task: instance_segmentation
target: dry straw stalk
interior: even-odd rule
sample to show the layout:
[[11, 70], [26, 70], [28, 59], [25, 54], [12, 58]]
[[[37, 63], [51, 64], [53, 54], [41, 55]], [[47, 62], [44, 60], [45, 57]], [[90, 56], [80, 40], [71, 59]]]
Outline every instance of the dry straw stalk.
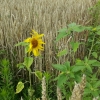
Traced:
[[[24, 51], [23, 47], [14, 47], [15, 44], [22, 41], [30, 35], [30, 32], [32, 28], [40, 33], [44, 33], [45, 34], [45, 38], [44, 39], [46, 44], [45, 46], [45, 50], [42, 54], [43, 59], [39, 58], [36, 58], [34, 64], [35, 67], [32, 67], [32, 69], [41, 70], [51, 71], [53, 74], [54, 72], [51, 66], [51, 63], [58, 62], [58, 63], [62, 63], [67, 59], [71, 60], [70, 56], [64, 57], [57, 60], [55, 56], [56, 55], [55, 46], [60, 50], [64, 48], [68, 47], [66, 44], [67, 39], [63, 39], [57, 44], [59, 45], [54, 45], [54, 40], [58, 33], [58, 30], [65, 27], [70, 23], [75, 22], [82, 25], [87, 25], [92, 23], [92, 19], [90, 15], [89, 16], [88, 8], [94, 5], [97, 0], [11, 0], [0, 0], [0, 49], [7, 50], [6, 54], [9, 58], [13, 67], [12, 68], [14, 72], [15, 66], [18, 62], [22, 62], [23, 60], [24, 55]], [[76, 41], [77, 41], [81, 39], [86, 39], [87, 37], [87, 35], [84, 36], [84, 33], [83, 33], [75, 36]], [[80, 48], [78, 51], [77, 56], [84, 56], [84, 45], [80, 47]], [[25, 77], [25, 75], [23, 72], [23, 77]]]
[[47, 94], [46, 87], [46, 81], [44, 76], [42, 79], [42, 100], [47, 100], [47, 95], [46, 92]]
[[86, 83], [86, 77], [87, 76], [83, 75], [81, 82], [77, 84], [76, 82], [73, 90], [72, 95], [70, 100], [82, 100], [82, 97]]

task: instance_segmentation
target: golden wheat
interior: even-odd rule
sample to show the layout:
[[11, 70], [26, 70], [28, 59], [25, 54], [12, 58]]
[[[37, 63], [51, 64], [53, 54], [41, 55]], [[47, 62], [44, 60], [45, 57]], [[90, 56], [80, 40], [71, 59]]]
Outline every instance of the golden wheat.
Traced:
[[[35, 29], [38, 33], [43, 33], [45, 34], [45, 38], [44, 39], [46, 43], [45, 48], [45, 50], [43, 54], [43, 59], [39, 58], [36, 58], [35, 60], [34, 67], [35, 65], [34, 69], [43, 70], [53, 70], [51, 66], [51, 63], [56, 62], [60, 63], [62, 62], [66, 60], [66, 57], [63, 58], [63, 61], [62, 60], [62, 58], [58, 60], [56, 59], [55, 54], [56, 53], [55, 50], [54, 40], [58, 33], [57, 31], [62, 28], [67, 26], [70, 23], [75, 22], [82, 25], [86, 25], [91, 24], [92, 20], [92, 19], [88, 12], [88, 8], [94, 5], [96, 1], [97, 0], [11, 0], [0, 0], [0, 44], [0, 48], [2, 49], [6, 49], [12, 64], [15, 68], [15, 60], [16, 62], [16, 63], [21, 62], [23, 61], [24, 51], [23, 47], [14, 47], [15, 44], [19, 42], [24, 40], [24, 39], [31, 34], [29, 34], [31, 30], [31, 29]], [[58, 45], [59, 49], [65, 48], [66, 46], [66, 39], [63, 39]], [[76, 40], [82, 39], [86, 38], [86, 36], [84, 37], [82, 33], [81, 35], [79, 35], [75, 36]], [[84, 49], [84, 45], [82, 49], [83, 51]]]

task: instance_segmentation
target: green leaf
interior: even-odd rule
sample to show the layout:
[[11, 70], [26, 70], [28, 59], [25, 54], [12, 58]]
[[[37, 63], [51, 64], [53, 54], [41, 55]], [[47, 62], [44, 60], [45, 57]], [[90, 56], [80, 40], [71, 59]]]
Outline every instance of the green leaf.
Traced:
[[16, 46], [21, 46], [19, 45], [25, 46], [29, 44], [25, 42], [20, 42], [15, 45]]
[[92, 73], [92, 69], [90, 65], [86, 63], [87, 64], [85, 64], [88, 71]]
[[67, 70], [69, 70], [69, 72], [71, 67], [70, 66], [70, 62], [68, 61], [63, 64], [66, 66]]
[[96, 88], [100, 87], [100, 81], [98, 81], [94, 84], [94, 88]]
[[72, 65], [72, 70], [73, 72], [77, 72], [82, 70], [86, 68], [85, 66], [81, 66], [80, 64], [80, 66], [74, 65], [73, 67]]
[[100, 35], [100, 30], [95, 33], [98, 35]]
[[72, 23], [67, 26], [71, 29], [71, 31], [78, 32], [82, 32], [87, 29], [86, 28], [85, 26], [77, 25], [76, 23]]
[[66, 31], [67, 31], [67, 28], [62, 28], [64, 29], [59, 30], [59, 33], [56, 38], [56, 41], [58, 41], [62, 38], [67, 36], [68, 35]]
[[63, 72], [67, 71], [67, 69], [65, 65], [56, 64], [52, 64], [52, 66], [56, 69], [60, 71], [64, 71]]
[[39, 80], [42, 80], [42, 72], [40, 71], [36, 71], [34, 72], [36, 76], [37, 76]]
[[28, 52], [29, 46], [27, 46], [29, 45], [25, 46], [25, 54]]
[[100, 62], [98, 61], [96, 61], [96, 62], [91, 65], [93, 66], [100, 67]]
[[[99, 95], [98, 91], [92, 91], [93, 98], [94, 97], [98, 97]], [[98, 98], [98, 100], [99, 100], [99, 99]]]
[[66, 82], [67, 80], [67, 77], [65, 73], [61, 73], [58, 78], [57, 84], [60, 89]]
[[16, 94], [21, 92], [24, 87], [24, 83], [20, 82], [18, 82], [16, 89]]
[[87, 95], [91, 93], [91, 90], [87, 88], [84, 90], [84, 95]]
[[71, 42], [71, 46], [74, 52], [76, 52], [79, 47], [80, 43], [78, 42]]
[[25, 65], [27, 69], [28, 70], [29, 70], [31, 65], [32, 65], [33, 61], [33, 57], [25, 57], [24, 60], [23, 65]]
[[88, 64], [90, 65], [97, 62], [97, 60], [88, 60]]
[[80, 60], [81, 59], [76, 59], [76, 64], [74, 65], [78, 66], [76, 65], [80, 66], [84, 66], [84, 61]]
[[80, 81], [81, 83], [81, 78], [83, 78], [79, 75], [81, 74], [75, 74], [75, 81], [79, 83]]
[[96, 52], [93, 52], [92, 55], [94, 58], [97, 58], [98, 56]]
[[18, 65], [17, 63], [17, 67], [20, 69], [24, 68], [25, 66], [24, 67], [23, 63], [19, 63]]
[[60, 57], [67, 54], [69, 52], [67, 51], [69, 50], [65, 49], [63, 50], [59, 52], [58, 52], [57, 56]]
[[88, 81], [86, 84], [87, 88], [91, 89], [92, 87], [92, 86]]

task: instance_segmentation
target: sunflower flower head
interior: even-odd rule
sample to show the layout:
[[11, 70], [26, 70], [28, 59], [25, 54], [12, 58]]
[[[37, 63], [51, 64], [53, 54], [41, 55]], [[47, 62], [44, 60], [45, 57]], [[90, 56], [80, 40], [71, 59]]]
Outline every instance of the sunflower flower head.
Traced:
[[28, 42], [29, 43], [28, 52], [30, 54], [32, 52], [34, 56], [39, 56], [40, 55], [40, 51], [43, 51], [44, 49], [45, 48], [41, 45], [45, 44], [42, 40], [42, 38], [44, 34], [39, 34], [35, 31], [33, 29], [31, 34], [32, 36], [24, 40], [24, 42]]

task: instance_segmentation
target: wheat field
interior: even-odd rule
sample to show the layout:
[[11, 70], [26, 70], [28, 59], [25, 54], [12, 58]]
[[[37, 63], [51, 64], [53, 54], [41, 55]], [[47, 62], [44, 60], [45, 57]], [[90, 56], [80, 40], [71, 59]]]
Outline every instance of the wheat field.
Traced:
[[[15, 44], [22, 41], [26, 38], [30, 36], [29, 32], [30, 33], [32, 29], [36, 30], [39, 33], [44, 33], [45, 49], [43, 53], [42, 51], [42, 58], [34, 58], [33, 70], [50, 71], [54, 72], [53, 71], [51, 64], [56, 62], [59, 63], [60, 63], [66, 60], [66, 59], [70, 59], [69, 56], [57, 59], [56, 58], [56, 52], [55, 48], [56, 46], [54, 43], [56, 37], [58, 33], [58, 30], [65, 27], [70, 23], [74, 22], [78, 24], [85, 25], [90, 25], [92, 22], [92, 17], [90, 16], [88, 8], [92, 7], [96, 2], [96, 0], [11, 0], [0, 0], [0, 45], [0, 49], [5, 50], [6, 50], [6, 55], [4, 56], [8, 56], [10, 60], [12, 65], [12, 69], [14, 70], [16, 66], [15, 64], [19, 63], [23, 61], [24, 53], [24, 48], [22, 47], [15, 47]], [[67, 47], [66, 44], [67, 39], [64, 39], [57, 44], [57, 46], [59, 50], [64, 48]], [[81, 39], [85, 39], [86, 41], [87, 35], [86, 36], [82, 35], [85, 33], [75, 36], [76, 41], [77, 40]], [[81, 51], [81, 56], [85, 55], [84, 54], [84, 46], [82, 46], [78, 52], [80, 52], [78, 54], [79, 56]], [[82, 53], [83, 51], [83, 55]]]

